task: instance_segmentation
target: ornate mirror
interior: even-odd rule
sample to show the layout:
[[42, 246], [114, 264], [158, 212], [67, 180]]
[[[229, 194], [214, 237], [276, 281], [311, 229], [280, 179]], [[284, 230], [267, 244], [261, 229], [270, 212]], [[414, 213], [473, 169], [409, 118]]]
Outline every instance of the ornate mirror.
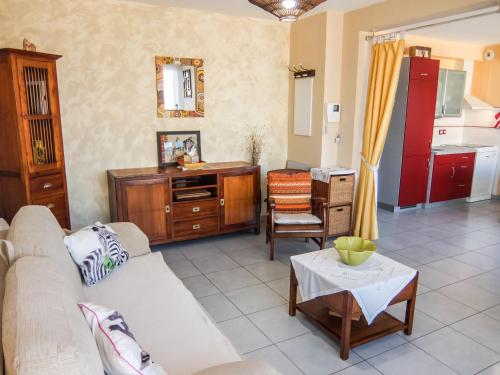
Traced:
[[166, 57], [156, 56], [156, 63], [157, 103], [157, 111], [158, 117], [204, 117], [204, 71], [202, 59], [188, 58]]

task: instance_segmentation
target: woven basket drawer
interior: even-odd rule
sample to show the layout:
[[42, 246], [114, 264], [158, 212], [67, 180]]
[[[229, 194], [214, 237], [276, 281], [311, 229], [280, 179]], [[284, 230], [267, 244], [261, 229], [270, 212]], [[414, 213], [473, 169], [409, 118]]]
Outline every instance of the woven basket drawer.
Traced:
[[351, 222], [351, 205], [346, 205], [344, 206], [332, 207], [329, 211], [329, 235], [331, 236], [348, 233], [350, 232]]
[[330, 204], [333, 205], [352, 203], [353, 199], [354, 183], [354, 174], [349, 175], [332, 176], [330, 182]]

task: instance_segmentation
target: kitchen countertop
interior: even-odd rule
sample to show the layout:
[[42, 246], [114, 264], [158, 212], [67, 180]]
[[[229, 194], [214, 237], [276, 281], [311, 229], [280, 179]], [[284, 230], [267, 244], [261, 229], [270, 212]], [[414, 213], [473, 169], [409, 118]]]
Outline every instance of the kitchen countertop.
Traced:
[[449, 144], [434, 146], [432, 148], [432, 153], [436, 155], [458, 154], [463, 153], [470, 153], [492, 151], [496, 151], [498, 150], [497, 146], [478, 145], [472, 144], [457, 144], [453, 145]]

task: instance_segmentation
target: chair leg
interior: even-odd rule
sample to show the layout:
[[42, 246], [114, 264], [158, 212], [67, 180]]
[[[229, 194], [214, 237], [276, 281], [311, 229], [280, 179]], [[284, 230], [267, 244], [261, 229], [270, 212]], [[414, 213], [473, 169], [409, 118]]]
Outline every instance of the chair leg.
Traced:
[[275, 234], [271, 233], [270, 240], [270, 260], [272, 261], [274, 260], [275, 250], [275, 240], [274, 235]]

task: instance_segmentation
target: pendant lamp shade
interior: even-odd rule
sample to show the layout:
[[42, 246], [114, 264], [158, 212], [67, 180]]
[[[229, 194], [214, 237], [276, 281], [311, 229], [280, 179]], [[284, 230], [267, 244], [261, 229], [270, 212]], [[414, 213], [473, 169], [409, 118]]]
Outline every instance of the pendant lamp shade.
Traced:
[[305, 13], [311, 10], [327, 0], [249, 0], [249, 2], [278, 17], [281, 22], [292, 22], [296, 20]]

